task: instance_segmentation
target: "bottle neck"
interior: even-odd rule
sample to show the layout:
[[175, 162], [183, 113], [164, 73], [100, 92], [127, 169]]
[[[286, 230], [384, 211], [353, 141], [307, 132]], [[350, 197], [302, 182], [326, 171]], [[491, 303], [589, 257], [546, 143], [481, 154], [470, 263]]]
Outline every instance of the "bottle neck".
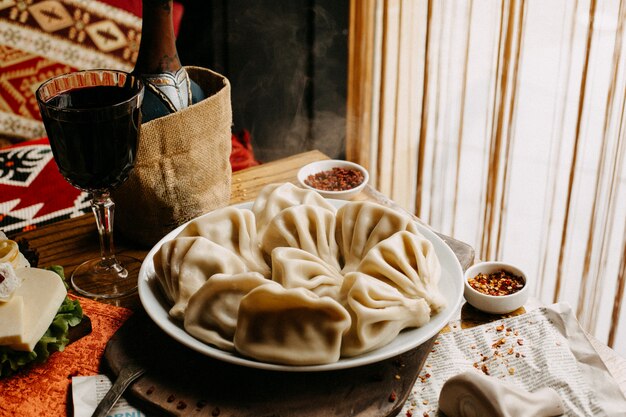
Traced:
[[135, 72], [141, 74], [159, 74], [165, 72], [169, 72], [173, 73], [182, 67], [177, 52], [172, 18], [173, 0], [142, 0], [143, 13], [142, 22], [142, 34], [139, 52], [135, 68]]

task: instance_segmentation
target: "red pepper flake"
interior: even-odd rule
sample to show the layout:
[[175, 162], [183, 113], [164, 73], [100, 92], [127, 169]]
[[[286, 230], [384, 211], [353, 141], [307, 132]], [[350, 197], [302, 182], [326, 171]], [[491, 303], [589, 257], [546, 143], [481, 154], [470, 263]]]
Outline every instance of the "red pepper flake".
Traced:
[[488, 368], [486, 364], [483, 364], [481, 368], [481, 371], [486, 375], [490, 375]]
[[496, 327], [496, 331], [498, 331], [499, 332], [504, 330], [504, 325], [500, 325]]
[[187, 406], [187, 404], [183, 401], [179, 401], [176, 407], [178, 410], [182, 410], [186, 408]]
[[154, 386], [150, 386], [146, 392], [147, 395], [151, 395], [154, 392], [155, 388]]
[[506, 339], [504, 338], [499, 339], [499, 340], [492, 344], [492, 348], [497, 348], [505, 344], [506, 343]]
[[364, 176], [362, 172], [356, 169], [335, 167], [335, 168], [310, 175], [304, 181], [306, 185], [324, 191], [342, 191], [352, 189], [360, 185], [364, 181]]
[[412, 410], [407, 410], [405, 414], [406, 417], [412, 417], [413, 415], [413, 414]]
[[474, 277], [468, 279], [468, 282], [473, 289], [484, 294], [495, 296], [504, 296], [514, 294], [523, 288], [525, 284], [524, 280], [521, 276], [517, 276], [503, 270], [501, 270], [496, 272], [488, 274], [480, 273]]
[[211, 415], [214, 417], [215, 417], [219, 416], [221, 411], [220, 410], [218, 407], [215, 407], [212, 411]]
[[522, 346], [524, 343], [523, 339], [517, 339], [517, 344], [520, 346]]
[[395, 391], [392, 391], [388, 398], [388, 401], [391, 402], [395, 402], [397, 398], [397, 395]]
[[170, 403], [174, 401], [176, 397], [173, 394], [171, 395], [167, 398], [167, 402]]

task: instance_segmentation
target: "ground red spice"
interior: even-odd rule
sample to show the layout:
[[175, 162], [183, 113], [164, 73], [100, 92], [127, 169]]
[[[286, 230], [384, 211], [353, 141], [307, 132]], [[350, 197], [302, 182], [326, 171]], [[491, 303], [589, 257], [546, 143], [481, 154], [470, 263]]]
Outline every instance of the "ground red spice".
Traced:
[[345, 191], [356, 187], [362, 183], [364, 179], [362, 172], [356, 169], [335, 167], [335, 168], [310, 175], [304, 181], [306, 185], [324, 191]]
[[522, 277], [514, 275], [502, 270], [489, 274], [480, 273], [473, 278], [469, 278], [468, 282], [472, 288], [484, 294], [496, 296], [501, 296], [510, 295], [519, 291], [524, 287], [525, 283]]

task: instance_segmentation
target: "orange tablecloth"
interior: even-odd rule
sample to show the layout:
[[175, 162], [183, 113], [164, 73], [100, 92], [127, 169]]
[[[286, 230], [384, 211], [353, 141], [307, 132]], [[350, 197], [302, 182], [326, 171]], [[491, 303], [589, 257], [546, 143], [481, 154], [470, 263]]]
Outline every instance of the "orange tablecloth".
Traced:
[[55, 352], [46, 363], [38, 365], [26, 372], [22, 372], [8, 378], [0, 379], [0, 416], [57, 416], [70, 415], [71, 401], [69, 394], [72, 376], [78, 376], [95, 375], [100, 373], [100, 362], [107, 342], [117, 330], [132, 314], [131, 310], [77, 297], [80, 301], [84, 314], [91, 319], [93, 329], [90, 334], [67, 346], [63, 352]]

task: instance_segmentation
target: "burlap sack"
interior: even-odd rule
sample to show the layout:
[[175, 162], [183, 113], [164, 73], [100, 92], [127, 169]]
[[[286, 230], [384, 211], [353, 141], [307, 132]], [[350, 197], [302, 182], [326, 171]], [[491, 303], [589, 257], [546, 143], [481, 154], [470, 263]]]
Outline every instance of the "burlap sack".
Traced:
[[141, 133], [135, 166], [128, 180], [112, 194], [116, 203], [115, 218], [115, 228], [124, 236], [142, 245], [151, 246], [175, 227], [199, 215], [228, 204], [230, 196], [231, 174], [230, 163], [232, 111], [230, 97], [230, 85], [227, 79], [219, 74], [203, 68], [187, 67], [188, 74], [204, 91], [206, 99], [178, 112], [147, 122], [141, 126]]

